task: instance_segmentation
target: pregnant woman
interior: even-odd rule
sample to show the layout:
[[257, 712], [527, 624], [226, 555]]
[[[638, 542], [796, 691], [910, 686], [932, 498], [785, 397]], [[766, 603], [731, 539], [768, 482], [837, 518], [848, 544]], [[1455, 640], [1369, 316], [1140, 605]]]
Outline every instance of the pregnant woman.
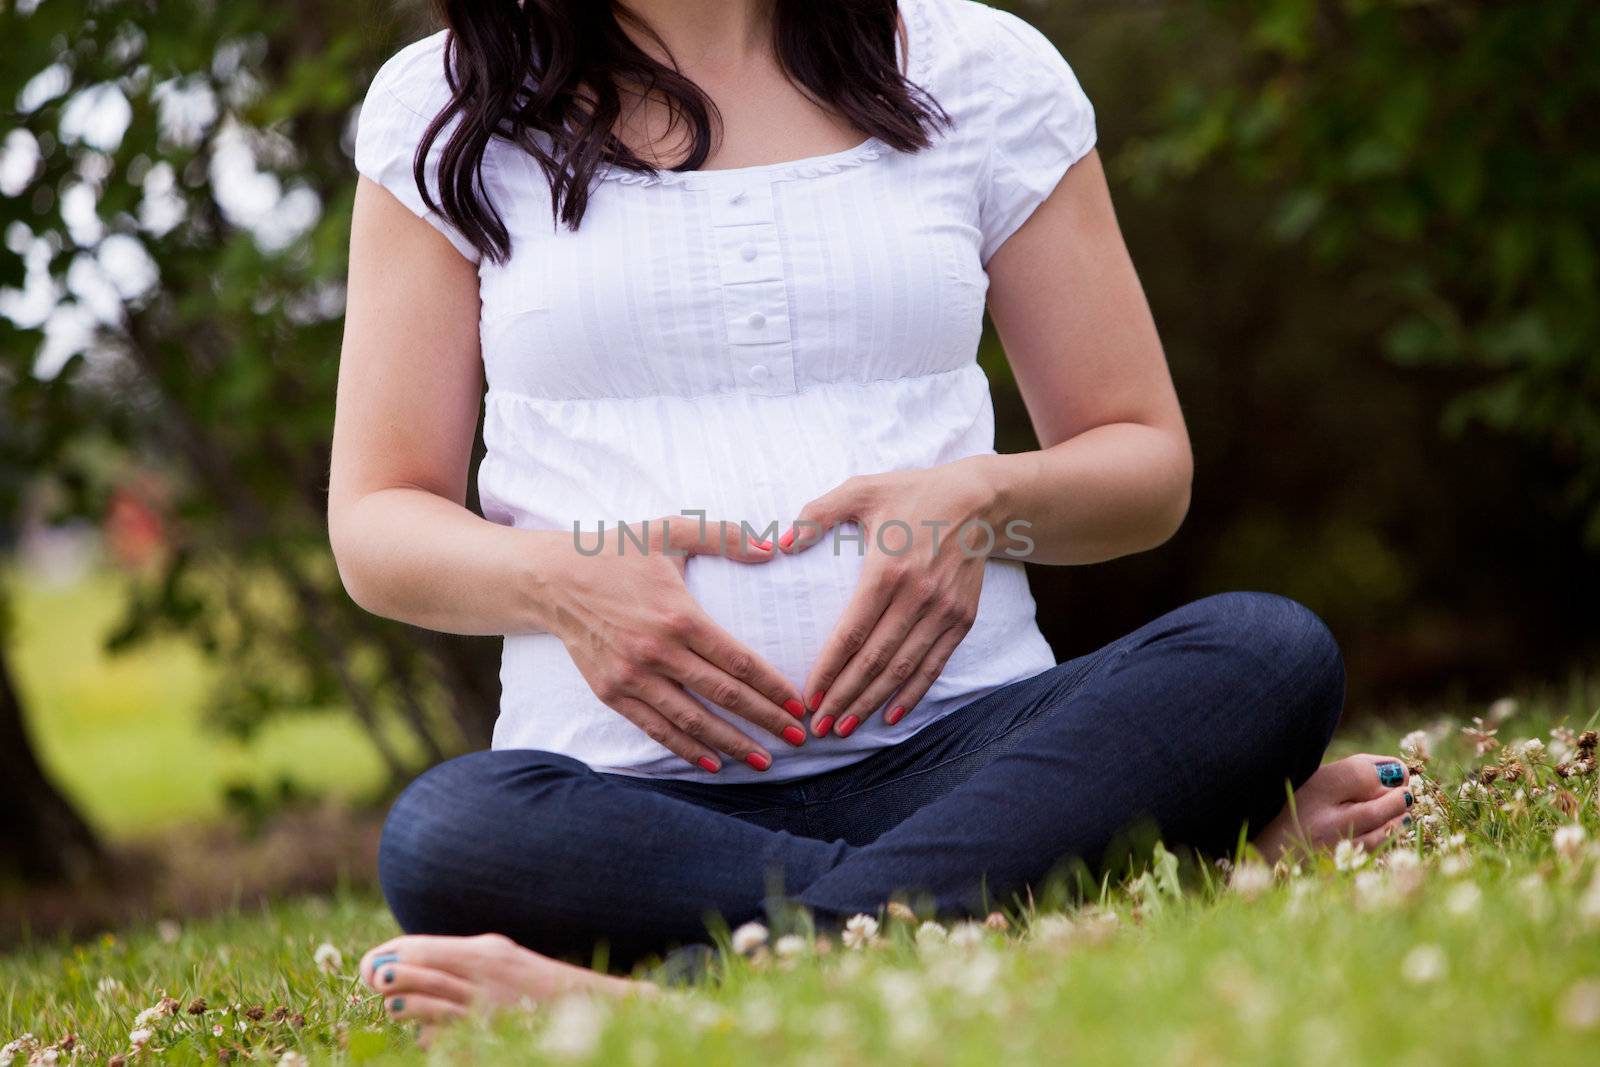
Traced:
[[[381, 884], [406, 936], [372, 950], [362, 970], [397, 1017], [433, 1021], [562, 989], [629, 989], [628, 981], [563, 961], [621, 966], [707, 939], [707, 916], [733, 924], [804, 908], [824, 927], [900, 898], [947, 916], [1010, 904], [1069, 863], [1103, 864], [1132, 828], [1155, 826], [1169, 843], [1226, 853], [1245, 830], [1266, 857], [1351, 836], [1373, 846], [1401, 825], [1409, 800], [1400, 762], [1367, 755], [1318, 768], [1342, 707], [1344, 669], [1334, 640], [1312, 611], [1279, 596], [1238, 591], [1186, 604], [1090, 654], [1058, 664], [1041, 636], [1022, 563], [1080, 566], [1148, 549], [1174, 535], [1189, 503], [1191, 450], [1156, 332], [1108, 200], [1090, 104], [1058, 50], [1019, 18], [968, 0], [628, 0], [443, 4], [449, 29], [403, 49], [379, 71], [359, 116], [355, 210], [330, 497], [331, 542], [348, 592], [369, 611], [444, 632], [504, 636], [502, 704], [492, 748], [428, 770], [396, 801], [381, 842]], [[1036, 452], [996, 455], [988, 384], [974, 357], [987, 305], [1041, 442]], [[481, 409], [487, 453], [477, 471], [482, 519], [465, 506], [474, 429]]]

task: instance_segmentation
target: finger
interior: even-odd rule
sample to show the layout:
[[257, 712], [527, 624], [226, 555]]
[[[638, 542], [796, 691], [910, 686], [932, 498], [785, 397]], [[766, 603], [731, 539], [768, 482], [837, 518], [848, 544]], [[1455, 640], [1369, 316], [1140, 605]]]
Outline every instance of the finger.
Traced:
[[966, 634], [968, 628], [951, 628], [939, 636], [907, 683], [887, 702], [889, 706], [885, 714], [885, 723], [891, 726], [898, 724], [914, 709], [941, 675], [944, 668]]
[[645, 700], [625, 695], [612, 701], [608, 705], [639, 727], [651, 738], [689, 763], [713, 774], [721, 769], [722, 761], [717, 752], [678, 727], [675, 722]]
[[641, 693], [640, 697], [681, 732], [697, 743], [712, 747], [760, 771], [768, 770], [772, 761], [771, 753], [732, 725], [714, 714], [691, 698], [682, 688], [664, 678]]
[[448, 1000], [423, 994], [385, 996], [384, 1005], [387, 1013], [396, 1020], [432, 1022], [460, 1019], [466, 1017], [468, 1012], [465, 1006]]
[[[923, 617], [915, 623], [890, 652], [879, 661], [887, 665], [878, 670], [854, 696], [843, 695], [840, 716], [833, 729], [840, 737], [848, 737], [863, 722], [867, 720], [893, 696], [911, 681], [933, 647], [950, 626], [931, 617]], [[829, 691], [829, 702], [837, 695], [848, 694], [852, 686], [845, 680], [867, 652], [874, 648], [877, 639], [877, 630], [865, 650], [854, 658], [839, 682]], [[885, 616], [886, 621], [896, 610], [892, 608]]]
[[469, 1006], [474, 999], [474, 987], [456, 975], [437, 969], [396, 962], [375, 967], [371, 985], [377, 992], [387, 997], [421, 994]]
[[828, 691], [848, 663], [866, 644], [891, 602], [891, 590], [874, 576], [881, 572], [870, 567], [862, 578], [839, 620], [826, 639], [802, 690], [808, 695], [806, 705], [815, 715], [812, 725], [813, 732], [819, 737], [826, 735], [836, 718], [839, 702], [827, 702]]
[[[825, 696], [818, 708], [819, 717], [833, 715], [841, 722], [849, 715], [860, 711], [861, 698], [868, 687], [901, 658], [903, 646], [920, 620], [905, 598], [890, 593], [891, 598], [861, 647], [843, 663], [836, 676], [829, 684], [818, 686]], [[908, 673], [921, 659], [920, 650], [907, 667]], [[864, 575], [863, 582], [872, 581], [872, 577]], [[858, 721], [866, 716], [857, 714]]]
[[762, 695], [768, 701], [796, 719], [804, 718], [805, 710], [799, 694], [785, 676], [765, 658], [760, 656], [715, 623], [708, 615], [687, 630], [685, 639], [689, 649], [718, 669]]
[[804, 506], [792, 525], [778, 539], [778, 548], [786, 553], [798, 552], [820, 542], [828, 531], [845, 522], [860, 522], [866, 499], [866, 482], [860, 478], [852, 477]]
[[1408, 815], [1401, 815], [1356, 838], [1356, 843], [1361, 845], [1367, 852], [1374, 852], [1394, 838], [1410, 825], [1412, 818]]
[[[666, 668], [669, 677], [718, 707], [734, 713], [797, 747], [805, 742], [805, 733], [789, 710], [777, 706], [754, 689], [725, 673], [713, 664], [690, 651], [684, 649], [681, 658], [676, 658]], [[798, 701], [790, 698], [793, 704], [798, 705]]]
[[1383, 795], [1371, 800], [1344, 805], [1339, 816], [1344, 823], [1340, 832], [1361, 835], [1378, 828], [1406, 814], [1415, 799], [1408, 788], [1386, 789]]
[[759, 531], [747, 525], [723, 520], [709, 520], [693, 515], [680, 515], [654, 520], [664, 548], [681, 555], [716, 555], [751, 563], [771, 561], [776, 555], [776, 547], [773, 539], [776, 523], [767, 531]]

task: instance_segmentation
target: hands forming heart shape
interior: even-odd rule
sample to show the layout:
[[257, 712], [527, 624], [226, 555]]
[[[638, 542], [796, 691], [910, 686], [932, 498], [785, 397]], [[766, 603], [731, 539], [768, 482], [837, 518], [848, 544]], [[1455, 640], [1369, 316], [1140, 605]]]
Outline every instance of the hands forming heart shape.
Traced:
[[[806, 743], [806, 715], [812, 736], [848, 736], [881, 707], [892, 726], [916, 708], [974, 622], [993, 530], [994, 495], [976, 465], [960, 461], [937, 468], [852, 477], [807, 505], [777, 541], [748, 539], [737, 522], [668, 518], [603, 533], [599, 552], [578, 554], [546, 592], [554, 621], [549, 629], [562, 640], [597, 697], [672, 752], [708, 772], [720, 770], [724, 754], [763, 772], [773, 764], [771, 752], [694, 700], [688, 690], [796, 747]], [[865, 543], [861, 581], [798, 693], [777, 669], [715, 623], [690, 594], [683, 579], [687, 556], [706, 553], [757, 565], [816, 546], [843, 522], [860, 525]], [[975, 546], [963, 533], [974, 520], [988, 528], [988, 546]]]

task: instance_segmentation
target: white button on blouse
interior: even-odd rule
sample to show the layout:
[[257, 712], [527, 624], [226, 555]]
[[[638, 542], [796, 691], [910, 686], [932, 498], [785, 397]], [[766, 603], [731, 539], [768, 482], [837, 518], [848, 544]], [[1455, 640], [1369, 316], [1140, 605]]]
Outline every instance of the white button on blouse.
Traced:
[[[548, 187], [538, 165], [508, 141], [492, 143], [481, 179], [513, 238], [513, 256], [501, 265], [480, 258], [444, 218], [426, 210], [413, 180], [412, 157], [425, 126], [447, 101], [442, 32], [402, 49], [379, 70], [359, 115], [355, 166], [436, 227], [479, 267], [487, 454], [478, 472], [481, 505], [489, 520], [528, 529], [595, 532], [596, 527], [695, 510], [777, 532], [809, 501], [853, 475], [929, 467], [994, 450], [988, 382], [975, 361], [987, 285], [984, 264], [1095, 142], [1094, 112], [1065, 61], [1045, 37], [1017, 17], [969, 0], [903, 0], [906, 75], [938, 100], [955, 122], [924, 152], [898, 153], [873, 137], [848, 150], [788, 163], [701, 172], [600, 172], [578, 232], [552, 225]], [[773, 780], [816, 774], [893, 744], [985, 693], [1053, 666], [1020, 563], [989, 561], [976, 622], [921, 705], [893, 728], [878, 714], [847, 738], [813, 739], [798, 751], [725, 714], [776, 754], [768, 773], [727, 760], [716, 781]], [[800, 686], [856, 586], [863, 563], [852, 539], [755, 566], [700, 555], [688, 560], [685, 581], [701, 606]], [[495, 746], [560, 751], [603, 771], [707, 779], [596, 699], [559, 640], [548, 634], [506, 635]]]

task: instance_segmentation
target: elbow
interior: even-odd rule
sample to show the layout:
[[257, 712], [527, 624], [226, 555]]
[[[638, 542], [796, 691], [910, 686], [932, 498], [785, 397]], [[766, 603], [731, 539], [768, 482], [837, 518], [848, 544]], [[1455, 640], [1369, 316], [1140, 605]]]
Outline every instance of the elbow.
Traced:
[[1185, 435], [1167, 466], [1165, 477], [1159, 480], [1160, 489], [1152, 511], [1150, 527], [1152, 540], [1148, 548], [1159, 547], [1173, 538], [1181, 527], [1187, 515], [1192, 497], [1193, 469], [1193, 457]]
[[370, 563], [361, 550], [361, 540], [352, 527], [352, 522], [338, 510], [330, 507], [328, 524], [329, 544], [337, 575], [346, 593], [357, 606], [372, 614], [383, 615], [381, 599], [379, 593], [380, 583], [374, 580]]

